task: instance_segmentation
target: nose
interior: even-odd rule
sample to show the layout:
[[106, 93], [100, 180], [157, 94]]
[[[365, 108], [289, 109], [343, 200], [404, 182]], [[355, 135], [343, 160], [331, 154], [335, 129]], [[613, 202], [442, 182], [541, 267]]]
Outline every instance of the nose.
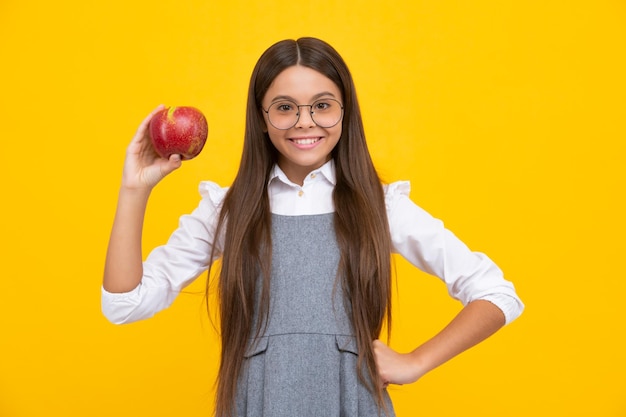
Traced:
[[308, 127], [312, 127], [316, 126], [312, 116], [311, 105], [300, 105], [298, 107], [299, 111], [299, 115], [298, 120], [295, 127], [302, 127], [300, 128]]

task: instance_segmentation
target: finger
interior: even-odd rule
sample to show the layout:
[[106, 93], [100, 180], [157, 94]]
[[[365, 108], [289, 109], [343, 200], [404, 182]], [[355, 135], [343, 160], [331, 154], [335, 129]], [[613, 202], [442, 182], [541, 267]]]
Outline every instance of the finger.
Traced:
[[181, 166], [182, 162], [180, 155], [175, 154], [170, 156], [168, 160], [159, 159], [158, 163], [143, 170], [142, 174], [142, 180], [144, 184], [150, 187], [154, 187], [166, 176]]
[[143, 138], [150, 122], [154, 115], [165, 108], [164, 104], [160, 104], [147, 115], [140, 124], [138, 128], [134, 137], [134, 140], [139, 140]]
[[388, 347], [387, 345], [380, 340], [378, 339], [377, 339], [372, 342], [372, 349], [375, 355], [381, 355]]
[[182, 164], [182, 159], [180, 155], [176, 154], [171, 154], [167, 162], [161, 166], [161, 173], [162, 177], [166, 176], [167, 175], [173, 171], [179, 168]]

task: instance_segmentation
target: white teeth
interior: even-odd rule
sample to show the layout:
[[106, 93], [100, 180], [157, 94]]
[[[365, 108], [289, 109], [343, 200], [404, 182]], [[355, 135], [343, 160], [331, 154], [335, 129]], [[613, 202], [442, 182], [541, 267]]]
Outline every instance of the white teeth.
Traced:
[[315, 143], [320, 139], [318, 138], [311, 138], [307, 139], [293, 139], [293, 142], [300, 145], [310, 145]]

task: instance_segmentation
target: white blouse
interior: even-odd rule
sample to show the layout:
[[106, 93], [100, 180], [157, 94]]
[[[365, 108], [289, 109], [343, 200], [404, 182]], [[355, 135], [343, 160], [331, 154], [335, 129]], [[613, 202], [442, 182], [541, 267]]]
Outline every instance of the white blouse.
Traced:
[[[443, 222], [433, 217], [410, 200], [410, 182], [402, 181], [385, 185], [385, 200], [392, 242], [392, 249], [421, 270], [438, 277], [445, 283], [449, 294], [464, 305], [479, 299], [490, 301], [502, 310], [508, 323], [517, 318], [525, 308], [516, 293], [512, 283], [504, 279], [502, 271], [484, 254], [472, 251], [452, 233], [444, 227]], [[111, 293], [102, 288], [102, 311], [106, 318], [117, 325], [147, 318], [170, 306], [182, 289], [204, 272], [215, 259], [209, 259], [219, 212], [227, 189], [207, 180], [198, 186], [202, 198], [197, 208], [191, 213], [180, 218], [179, 225], [165, 245], [154, 248], [143, 264], [143, 276], [140, 284], [129, 293]], [[332, 160], [320, 168], [310, 173], [301, 186], [291, 182], [278, 166], [274, 167], [268, 186], [271, 212], [282, 215], [314, 215], [334, 212], [332, 193], [335, 183], [335, 168]], [[215, 258], [221, 257], [222, 236], [216, 242]]]

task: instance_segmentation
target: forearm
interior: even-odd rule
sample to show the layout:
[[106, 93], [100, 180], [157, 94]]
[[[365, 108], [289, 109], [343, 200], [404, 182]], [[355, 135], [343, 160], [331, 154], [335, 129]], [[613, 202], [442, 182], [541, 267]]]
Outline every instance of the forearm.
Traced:
[[131, 291], [140, 283], [143, 273], [141, 244], [142, 246], [142, 231], [145, 212], [149, 195], [149, 190], [129, 189], [122, 187], [120, 191], [117, 208], [109, 242], [105, 264], [103, 283], [103, 287], [110, 292], [118, 293]]
[[418, 378], [492, 335], [505, 324], [504, 315], [500, 309], [489, 301], [478, 300], [468, 304], [442, 331], [409, 354], [415, 366]]
[[384, 387], [388, 384], [408, 384], [416, 381], [427, 373], [490, 336], [505, 324], [505, 317], [501, 310], [489, 301], [479, 300], [467, 305], [442, 331], [410, 353], [398, 353], [379, 340], [373, 341], [373, 348], [377, 363], [379, 374]]

